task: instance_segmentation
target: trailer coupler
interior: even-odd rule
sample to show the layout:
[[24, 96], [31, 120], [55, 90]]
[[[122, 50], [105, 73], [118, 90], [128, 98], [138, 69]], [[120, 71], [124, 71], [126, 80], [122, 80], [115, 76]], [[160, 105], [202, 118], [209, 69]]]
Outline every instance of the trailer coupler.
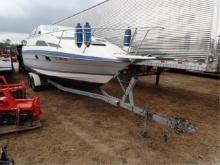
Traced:
[[196, 133], [197, 129], [187, 120], [183, 118], [173, 118], [175, 119], [170, 118], [168, 122], [168, 126], [173, 129], [174, 129], [176, 133], [180, 134], [185, 132], [192, 133]]
[[192, 125], [192, 123], [187, 120], [183, 118], [170, 118], [164, 117], [148, 111], [148, 112], [145, 113], [144, 122], [145, 122], [144, 127], [143, 136], [146, 136], [147, 134], [147, 126], [146, 122], [149, 121], [154, 121], [161, 124], [166, 126], [172, 129], [174, 129], [177, 134], [186, 133], [196, 133], [197, 129]]

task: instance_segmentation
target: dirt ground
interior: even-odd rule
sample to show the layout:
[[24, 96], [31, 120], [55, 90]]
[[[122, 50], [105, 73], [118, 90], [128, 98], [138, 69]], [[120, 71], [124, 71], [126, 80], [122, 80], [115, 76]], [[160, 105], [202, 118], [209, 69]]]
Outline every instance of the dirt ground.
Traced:
[[[155, 76], [140, 77], [134, 91], [135, 103], [139, 106], [149, 105], [155, 113], [171, 117], [182, 117], [191, 121], [198, 129], [197, 134], [185, 134], [177, 135], [174, 131], [169, 131], [168, 142], [164, 141], [163, 134], [167, 132], [167, 128], [154, 122], [148, 122], [150, 137], [146, 139], [139, 136], [139, 132], [143, 129], [143, 122], [142, 118], [134, 114], [119, 108], [114, 107], [102, 101], [63, 92], [53, 88], [34, 93], [31, 89], [26, 90], [29, 98], [37, 95], [41, 97], [41, 105], [43, 113], [42, 118], [43, 128], [27, 132], [2, 136], [0, 138], [0, 145], [8, 144], [10, 157], [14, 159], [17, 164], [84, 164], [178, 164], [220, 164], [220, 121], [219, 98], [219, 80], [188, 75], [169, 73], [162, 74], [159, 88], [154, 86]], [[117, 83], [113, 81], [104, 87], [109, 93], [119, 96], [121, 95], [120, 89]], [[26, 80], [26, 76], [16, 73], [10, 77], [12, 81]]]

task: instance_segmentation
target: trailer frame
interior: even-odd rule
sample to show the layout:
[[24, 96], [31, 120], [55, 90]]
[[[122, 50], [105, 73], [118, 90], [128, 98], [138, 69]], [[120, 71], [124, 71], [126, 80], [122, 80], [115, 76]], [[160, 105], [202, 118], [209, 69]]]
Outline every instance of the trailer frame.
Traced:
[[188, 132], [189, 133], [196, 133], [197, 130], [189, 121], [182, 118], [177, 118], [165, 117], [152, 112], [150, 108], [149, 107], [141, 108], [135, 105], [134, 103], [133, 90], [137, 81], [137, 77], [132, 77], [130, 81], [128, 86], [125, 88], [121, 82], [119, 77], [117, 75], [117, 78], [121, 87], [124, 92], [124, 94], [121, 99], [110, 95], [104, 90], [100, 88], [98, 92], [94, 93], [94, 92], [85, 91], [77, 89], [75, 89], [63, 86], [49, 79], [48, 78], [48, 83], [57, 88], [60, 90], [71, 93], [85, 96], [104, 101], [114, 106], [124, 108], [122, 109], [127, 110], [136, 114], [144, 118], [144, 126], [143, 130], [141, 134], [144, 137], [148, 137], [149, 131], [148, 133], [148, 128], [147, 121], [154, 121], [175, 130], [175, 132], [180, 133]]

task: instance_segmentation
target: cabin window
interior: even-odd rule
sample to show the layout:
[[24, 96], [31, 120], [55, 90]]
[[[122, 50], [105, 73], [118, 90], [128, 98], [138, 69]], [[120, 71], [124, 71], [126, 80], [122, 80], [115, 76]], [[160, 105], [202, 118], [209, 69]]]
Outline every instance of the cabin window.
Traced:
[[51, 61], [50, 57], [46, 56], [45, 58], [47, 61]]
[[36, 42], [36, 46], [48, 46], [46, 42], [44, 41], [40, 41], [40, 40]]

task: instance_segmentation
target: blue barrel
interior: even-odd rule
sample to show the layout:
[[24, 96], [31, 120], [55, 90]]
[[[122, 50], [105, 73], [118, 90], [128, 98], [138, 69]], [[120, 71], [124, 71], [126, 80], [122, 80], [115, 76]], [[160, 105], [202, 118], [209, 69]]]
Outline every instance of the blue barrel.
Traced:
[[83, 30], [81, 25], [79, 24], [81, 23], [78, 23], [75, 30], [75, 42], [78, 47], [81, 47], [83, 43]]
[[84, 26], [84, 42], [86, 46], [89, 46], [91, 42], [92, 35], [91, 31], [91, 27], [87, 21]]
[[129, 28], [125, 30], [124, 37], [124, 46], [129, 46], [131, 42], [131, 36], [132, 32], [130, 28]]

